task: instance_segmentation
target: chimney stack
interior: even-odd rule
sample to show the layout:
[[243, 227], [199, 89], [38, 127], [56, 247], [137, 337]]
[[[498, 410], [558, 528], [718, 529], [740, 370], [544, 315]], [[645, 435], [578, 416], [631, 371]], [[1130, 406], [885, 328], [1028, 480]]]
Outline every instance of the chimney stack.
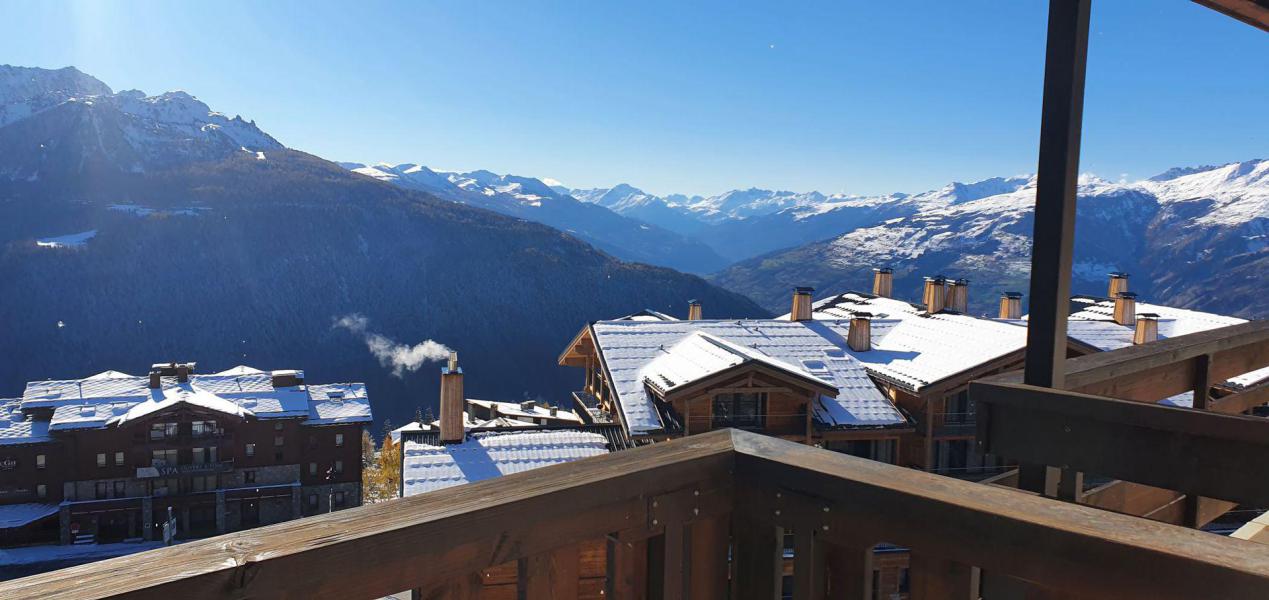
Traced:
[[292, 387], [304, 384], [304, 375], [302, 370], [276, 370], [271, 372], [271, 383], [272, 387], [277, 388]]
[[1159, 315], [1152, 313], [1142, 313], [1137, 315], [1134, 336], [1134, 344], [1138, 345], [1156, 341], [1158, 338], [1158, 321]]
[[893, 291], [893, 269], [888, 267], [874, 268], [873, 295], [888, 298], [892, 297]]
[[925, 277], [924, 282], [923, 303], [926, 307], [927, 313], [932, 314], [940, 312], [943, 308], [945, 297], [945, 285], [946, 279], [941, 274], [933, 277]]
[[157, 364], [149, 373], [148, 389], [161, 389], [161, 380], [162, 374], [160, 370], [156, 368]]
[[848, 345], [852, 351], [861, 352], [871, 351], [870, 321], [872, 317], [871, 313], [859, 312], [853, 314], [850, 321], [847, 339]]
[[793, 292], [792, 310], [790, 316], [790, 321], [804, 321], [812, 319], [812, 296], [814, 289], [810, 287], [795, 287]]
[[1021, 302], [1022, 294], [1017, 292], [1006, 292], [1001, 295], [998, 319], [1002, 319], [1017, 320], [1021, 318]]
[[1115, 322], [1121, 325], [1130, 326], [1135, 325], [1136, 321], [1135, 300], [1137, 294], [1125, 291], [1117, 294], [1114, 303], [1113, 317]]
[[449, 359], [448, 366], [442, 369], [441, 375], [439, 441], [443, 443], [462, 443], [465, 439], [465, 433], [463, 419], [464, 396], [463, 385], [463, 373], [459, 366], [456, 352], [451, 352]]
[[967, 312], [968, 294], [968, 290], [969, 280], [961, 278], [949, 281], [946, 290], [944, 304], [946, 308], [963, 314]]
[[702, 320], [702, 307], [700, 301], [695, 299], [689, 300], [688, 320]]
[[1110, 272], [1109, 279], [1107, 297], [1113, 299], [1117, 298], [1119, 293], [1128, 291], [1128, 274], [1121, 272]]

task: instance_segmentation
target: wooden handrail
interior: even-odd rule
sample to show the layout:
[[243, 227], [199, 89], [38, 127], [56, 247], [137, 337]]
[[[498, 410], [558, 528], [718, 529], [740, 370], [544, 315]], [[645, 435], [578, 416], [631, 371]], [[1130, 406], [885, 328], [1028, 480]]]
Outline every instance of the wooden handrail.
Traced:
[[930, 585], [938, 573], [967, 574], [971, 565], [1089, 598], [1263, 598], [1269, 589], [1269, 547], [879, 463], [751, 433], [724, 430], [472, 484], [0, 583], [1, 598], [374, 598], [405, 589], [420, 590], [419, 597], [458, 597], [458, 589], [479, 585], [481, 570], [521, 559], [520, 577], [529, 593], [567, 597], [577, 589], [562, 580], [579, 542], [607, 537], [610, 541], [609, 582], [630, 582], [630, 573], [621, 571], [646, 547], [644, 569], [656, 563], [663, 571], [646, 574], [647, 584], [661, 586], [666, 598], [724, 598], [730, 555], [736, 598], [771, 598], [779, 578], [779, 527], [791, 527], [799, 539], [794, 571], [799, 598], [823, 598], [833, 586], [865, 589], [840, 582], [872, 575], [851, 562], [872, 554], [861, 550], [883, 540], [912, 547], [916, 580]]

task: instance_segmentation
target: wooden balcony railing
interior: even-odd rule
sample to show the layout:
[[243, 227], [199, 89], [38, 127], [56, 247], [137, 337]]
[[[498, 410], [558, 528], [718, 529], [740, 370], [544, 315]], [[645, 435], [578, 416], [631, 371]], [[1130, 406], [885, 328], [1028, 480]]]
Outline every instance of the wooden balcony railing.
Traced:
[[[1169, 522], [1201, 527], [1240, 503], [1255, 507], [1269, 507], [1269, 419], [1239, 415], [1269, 401], [1269, 386], [1257, 387], [1213, 398], [1212, 386], [1232, 377], [1269, 365], [1269, 322], [1260, 321], [1207, 331], [1114, 351], [1067, 359], [1065, 391], [1022, 385], [1020, 373], [1008, 373], [972, 383], [969, 394], [978, 404], [978, 449], [1025, 463], [1063, 469], [1061, 475], [1049, 478], [1049, 493], [1094, 506]], [[1196, 397], [1192, 409], [1163, 406], [1156, 401], [1189, 391]], [[1081, 480], [1084, 472], [1120, 479], [1085, 492]]]
[[1030, 586], [1082, 598], [1269, 598], [1269, 546], [865, 460], [752, 433], [724, 430], [397, 500], [284, 523], [1, 583], [0, 598], [376, 598], [410, 588], [418, 598], [476, 598], [490, 569], [515, 564], [518, 594], [526, 598], [576, 598], [582, 593], [577, 547], [601, 539], [607, 548], [607, 576], [586, 595], [609, 598], [775, 598], [781, 585], [782, 533], [791, 529], [796, 539], [792, 572], [795, 598], [870, 598], [872, 545], [885, 541], [911, 548], [911, 594], [913, 598], [977, 598], [976, 582], [1024, 581]]

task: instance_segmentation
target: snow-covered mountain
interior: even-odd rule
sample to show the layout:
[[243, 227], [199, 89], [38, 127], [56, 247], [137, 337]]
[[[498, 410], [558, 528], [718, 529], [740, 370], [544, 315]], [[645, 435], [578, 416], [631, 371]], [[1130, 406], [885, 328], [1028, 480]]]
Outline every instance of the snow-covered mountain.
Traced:
[[511, 175], [501, 175], [485, 170], [465, 172], [440, 172], [413, 163], [369, 165], [345, 162], [339, 164], [357, 173], [409, 189], [425, 191], [443, 198], [546, 224], [571, 233], [622, 259], [650, 263], [696, 273], [710, 273], [729, 264], [706, 244], [689, 239], [680, 233], [641, 220], [637, 216], [620, 214], [603, 203], [581, 201], [557, 185], [550, 185], [541, 179]]
[[37, 180], [43, 171], [108, 172], [134, 173], [201, 160], [223, 158], [237, 152], [259, 153], [284, 147], [252, 122], [218, 113], [186, 92], [177, 91], [149, 97], [136, 89], [115, 93], [104, 83], [71, 67], [55, 70], [0, 65], [0, 125], [7, 133], [0, 141], [0, 178], [12, 180]]
[[[1251, 316], [1269, 316], [1269, 299], [1263, 294], [1269, 263], [1269, 160], [1253, 160], [1220, 166], [1174, 170], [1149, 180], [1116, 184], [1087, 175], [1080, 179], [1073, 289], [1081, 293], [1104, 293], [1106, 271], [1119, 270], [1133, 273], [1133, 288], [1151, 301]], [[789, 285], [814, 285], [825, 294], [846, 289], [869, 290], [872, 267], [891, 266], [896, 269], [896, 295], [916, 299], [921, 276], [939, 274], [972, 279], [971, 303], [975, 310], [989, 312], [1002, 290], [1027, 291], [1035, 185], [1033, 178], [1014, 178], [963, 186], [958, 184], [903, 200], [925, 197], [924, 205], [911, 214], [843, 232], [835, 237], [738, 263], [715, 277], [717, 283], [749, 295], [772, 309], [781, 308]]]

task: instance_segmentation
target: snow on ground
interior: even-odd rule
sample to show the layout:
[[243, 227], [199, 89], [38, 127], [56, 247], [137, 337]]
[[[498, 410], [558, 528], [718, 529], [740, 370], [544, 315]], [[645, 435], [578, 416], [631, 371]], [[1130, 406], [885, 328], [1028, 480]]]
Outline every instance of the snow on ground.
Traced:
[[96, 236], [98, 230], [94, 230], [54, 237], [42, 238], [37, 240], [36, 244], [40, 247], [51, 248], [64, 248], [81, 247], [85, 245], [88, 240]]
[[256, 159], [259, 160], [266, 160], [265, 152], [261, 151], [257, 151], [256, 154]]
[[10, 548], [0, 548], [0, 565], [30, 565], [45, 562], [76, 561], [81, 560], [85, 562], [136, 553], [161, 547], [165, 544], [161, 540], [150, 542], [127, 542], [103, 544], [63, 545], [44, 545]]

